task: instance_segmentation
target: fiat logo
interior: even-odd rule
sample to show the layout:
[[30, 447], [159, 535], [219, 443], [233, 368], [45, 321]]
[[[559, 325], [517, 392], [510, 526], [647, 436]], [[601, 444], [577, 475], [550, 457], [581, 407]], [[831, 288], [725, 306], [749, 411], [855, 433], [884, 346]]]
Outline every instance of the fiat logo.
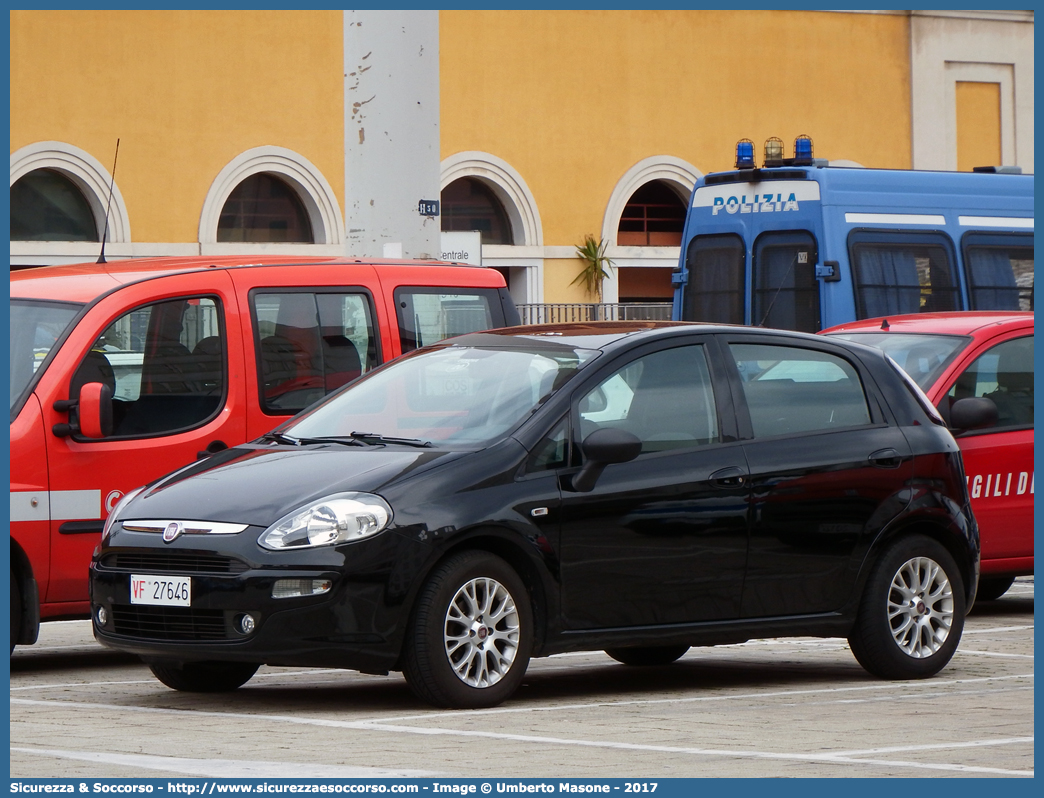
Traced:
[[173, 541], [180, 536], [183, 530], [182, 525], [178, 522], [170, 522], [164, 529], [162, 535], [163, 541], [169, 543]]

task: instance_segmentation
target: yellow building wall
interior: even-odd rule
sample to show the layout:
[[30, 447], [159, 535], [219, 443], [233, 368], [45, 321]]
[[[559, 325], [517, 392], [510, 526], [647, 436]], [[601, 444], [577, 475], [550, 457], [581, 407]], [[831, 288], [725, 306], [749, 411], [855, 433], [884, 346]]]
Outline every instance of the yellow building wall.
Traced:
[[957, 171], [970, 171], [976, 166], [998, 165], [1002, 163], [1001, 130], [1001, 103], [999, 83], [957, 81], [955, 87], [956, 97]]
[[[911, 160], [909, 24], [905, 16], [799, 11], [469, 11], [440, 12], [441, 114], [441, 157], [468, 150], [484, 150], [509, 162], [526, 180], [539, 208], [546, 246], [574, 246], [588, 233], [599, 235], [606, 204], [617, 181], [638, 161], [657, 154], [680, 157], [705, 173], [733, 168], [736, 141], [744, 137], [755, 141], [759, 163], [765, 138], [782, 137], [789, 157], [796, 135], [812, 136], [816, 157], [851, 160], [870, 167], [910, 168]], [[547, 301], [582, 301], [583, 293], [567, 286], [580, 262], [547, 262], [544, 287]]]
[[116, 178], [128, 209], [135, 242], [196, 242], [203, 201], [217, 173], [244, 150], [265, 145], [285, 147], [308, 159], [324, 174], [344, 208], [343, 99], [343, 13], [339, 11], [11, 11], [10, 152], [37, 141], [58, 140], [81, 148], [111, 170], [116, 140], [121, 139]]

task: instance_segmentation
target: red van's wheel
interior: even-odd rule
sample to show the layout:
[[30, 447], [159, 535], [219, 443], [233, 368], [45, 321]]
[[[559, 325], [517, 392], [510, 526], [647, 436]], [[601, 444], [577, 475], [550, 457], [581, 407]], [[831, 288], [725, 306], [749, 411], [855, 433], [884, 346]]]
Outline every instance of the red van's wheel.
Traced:
[[11, 570], [11, 597], [10, 616], [11, 650], [12, 654], [21, 633], [22, 609], [21, 593], [20, 586], [17, 580], [15, 572]]

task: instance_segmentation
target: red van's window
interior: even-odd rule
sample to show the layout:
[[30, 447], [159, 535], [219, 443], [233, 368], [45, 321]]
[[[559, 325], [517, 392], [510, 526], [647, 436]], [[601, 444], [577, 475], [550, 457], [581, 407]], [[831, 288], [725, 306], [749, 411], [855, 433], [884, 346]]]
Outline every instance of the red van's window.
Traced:
[[449, 289], [418, 287], [402, 287], [395, 290], [402, 353], [435, 343], [448, 337], [505, 326], [506, 322], [498, 293], [495, 289]]
[[262, 410], [272, 415], [289, 415], [297, 412], [376, 366], [378, 358], [369, 297], [361, 293], [315, 293], [308, 291], [273, 293], [258, 291], [250, 295], [255, 323], [256, 349], [260, 354], [258, 366]]
[[226, 380], [226, 349], [219, 300], [211, 297], [193, 297], [166, 301], [137, 308], [114, 321], [95, 342], [71, 378], [69, 396], [76, 399], [82, 386], [90, 382], [100, 382], [112, 389], [114, 437], [139, 437], [166, 434], [198, 426], [215, 415], [223, 404]]

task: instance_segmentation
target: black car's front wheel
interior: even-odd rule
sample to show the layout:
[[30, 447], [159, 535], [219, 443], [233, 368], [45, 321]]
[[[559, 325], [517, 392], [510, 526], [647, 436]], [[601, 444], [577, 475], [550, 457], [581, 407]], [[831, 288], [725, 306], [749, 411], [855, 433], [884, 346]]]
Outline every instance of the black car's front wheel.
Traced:
[[965, 597], [962, 577], [953, 558], [941, 544], [929, 538], [918, 535], [896, 541], [886, 550], [875, 566], [866, 585], [855, 626], [849, 639], [850, 646], [859, 663], [872, 674], [887, 679], [909, 679], [929, 677], [940, 671], [948, 663], [957, 647], [963, 630], [965, 615]]
[[256, 663], [222, 662], [209, 662], [169, 663], [156, 662], [148, 664], [155, 677], [165, 685], [175, 690], [189, 692], [229, 692], [237, 689], [251, 679], [260, 666]]
[[492, 707], [504, 701], [516, 690], [527, 668], [532, 644], [533, 619], [528, 591], [516, 572], [502, 559], [486, 552], [468, 551], [454, 556], [438, 567], [420, 593], [414, 610], [403, 659], [404, 674], [410, 687], [419, 698], [436, 706], [458, 708]]

